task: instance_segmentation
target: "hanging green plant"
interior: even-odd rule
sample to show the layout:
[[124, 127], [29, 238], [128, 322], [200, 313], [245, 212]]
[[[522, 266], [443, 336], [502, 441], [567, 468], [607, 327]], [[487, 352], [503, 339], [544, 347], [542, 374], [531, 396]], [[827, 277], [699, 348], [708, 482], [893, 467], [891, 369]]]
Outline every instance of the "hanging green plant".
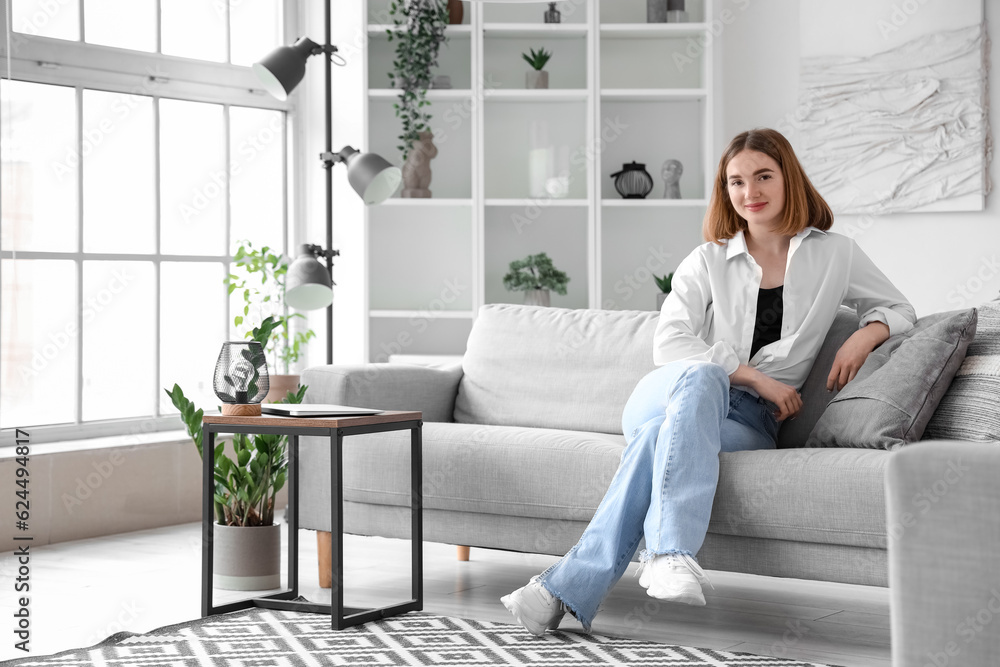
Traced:
[[402, 144], [397, 147], [401, 152], [404, 163], [421, 131], [429, 131], [430, 113], [425, 109], [429, 104], [426, 99], [426, 92], [430, 86], [432, 69], [438, 66], [437, 58], [441, 45], [446, 41], [445, 30], [450, 20], [446, 0], [394, 0], [390, 5], [390, 15], [396, 28], [388, 30], [388, 41], [395, 42], [395, 57], [392, 70], [389, 74], [391, 85], [400, 89], [399, 102], [394, 104], [395, 113], [402, 121], [402, 132], [398, 137]]

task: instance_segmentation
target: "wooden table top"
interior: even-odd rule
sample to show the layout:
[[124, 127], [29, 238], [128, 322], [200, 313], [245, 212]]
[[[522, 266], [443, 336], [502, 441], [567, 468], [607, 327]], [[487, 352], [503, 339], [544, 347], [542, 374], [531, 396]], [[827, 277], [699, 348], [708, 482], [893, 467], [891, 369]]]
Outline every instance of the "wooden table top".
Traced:
[[422, 411], [385, 411], [380, 414], [338, 417], [296, 417], [276, 415], [265, 415], [250, 417], [246, 416], [204, 415], [203, 424], [217, 424], [259, 426], [293, 425], [304, 427], [335, 428], [361, 426], [418, 420], [422, 420]]

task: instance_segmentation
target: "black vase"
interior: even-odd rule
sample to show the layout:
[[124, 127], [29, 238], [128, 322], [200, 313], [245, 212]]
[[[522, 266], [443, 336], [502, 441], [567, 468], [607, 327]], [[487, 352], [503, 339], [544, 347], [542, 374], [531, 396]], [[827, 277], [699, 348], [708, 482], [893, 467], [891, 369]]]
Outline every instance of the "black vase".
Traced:
[[644, 199], [653, 190], [653, 178], [645, 169], [645, 164], [634, 162], [623, 164], [622, 170], [611, 175], [615, 180], [614, 184], [616, 190], [621, 197], [627, 199]]

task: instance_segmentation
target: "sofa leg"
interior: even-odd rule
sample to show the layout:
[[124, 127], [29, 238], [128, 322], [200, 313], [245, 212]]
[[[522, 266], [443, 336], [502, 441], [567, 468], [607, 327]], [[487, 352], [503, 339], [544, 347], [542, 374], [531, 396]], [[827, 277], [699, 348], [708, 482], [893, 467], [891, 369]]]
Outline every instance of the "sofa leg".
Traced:
[[457, 545], [457, 561], [470, 561], [470, 547], [468, 546]]
[[327, 531], [317, 531], [318, 565], [319, 584], [321, 588], [331, 589], [332, 581], [332, 534]]

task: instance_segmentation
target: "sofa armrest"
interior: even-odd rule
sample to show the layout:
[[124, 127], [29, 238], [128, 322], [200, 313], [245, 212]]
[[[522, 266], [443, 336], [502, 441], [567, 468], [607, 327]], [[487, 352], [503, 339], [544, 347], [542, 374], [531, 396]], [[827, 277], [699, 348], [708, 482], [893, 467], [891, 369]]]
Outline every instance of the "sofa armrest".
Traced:
[[453, 421], [454, 404], [462, 374], [461, 365], [445, 368], [435, 368], [406, 364], [376, 363], [361, 365], [327, 365], [308, 368], [302, 374], [301, 383], [308, 386], [305, 402], [310, 403], [327, 403], [388, 410], [410, 410], [423, 412], [423, 421], [448, 422]]
[[894, 453], [888, 462], [885, 480], [886, 487], [893, 666], [897, 667], [932, 664], [952, 667], [995, 664], [1000, 653], [1000, 483], [1000, 444], [941, 440], [915, 443]]

